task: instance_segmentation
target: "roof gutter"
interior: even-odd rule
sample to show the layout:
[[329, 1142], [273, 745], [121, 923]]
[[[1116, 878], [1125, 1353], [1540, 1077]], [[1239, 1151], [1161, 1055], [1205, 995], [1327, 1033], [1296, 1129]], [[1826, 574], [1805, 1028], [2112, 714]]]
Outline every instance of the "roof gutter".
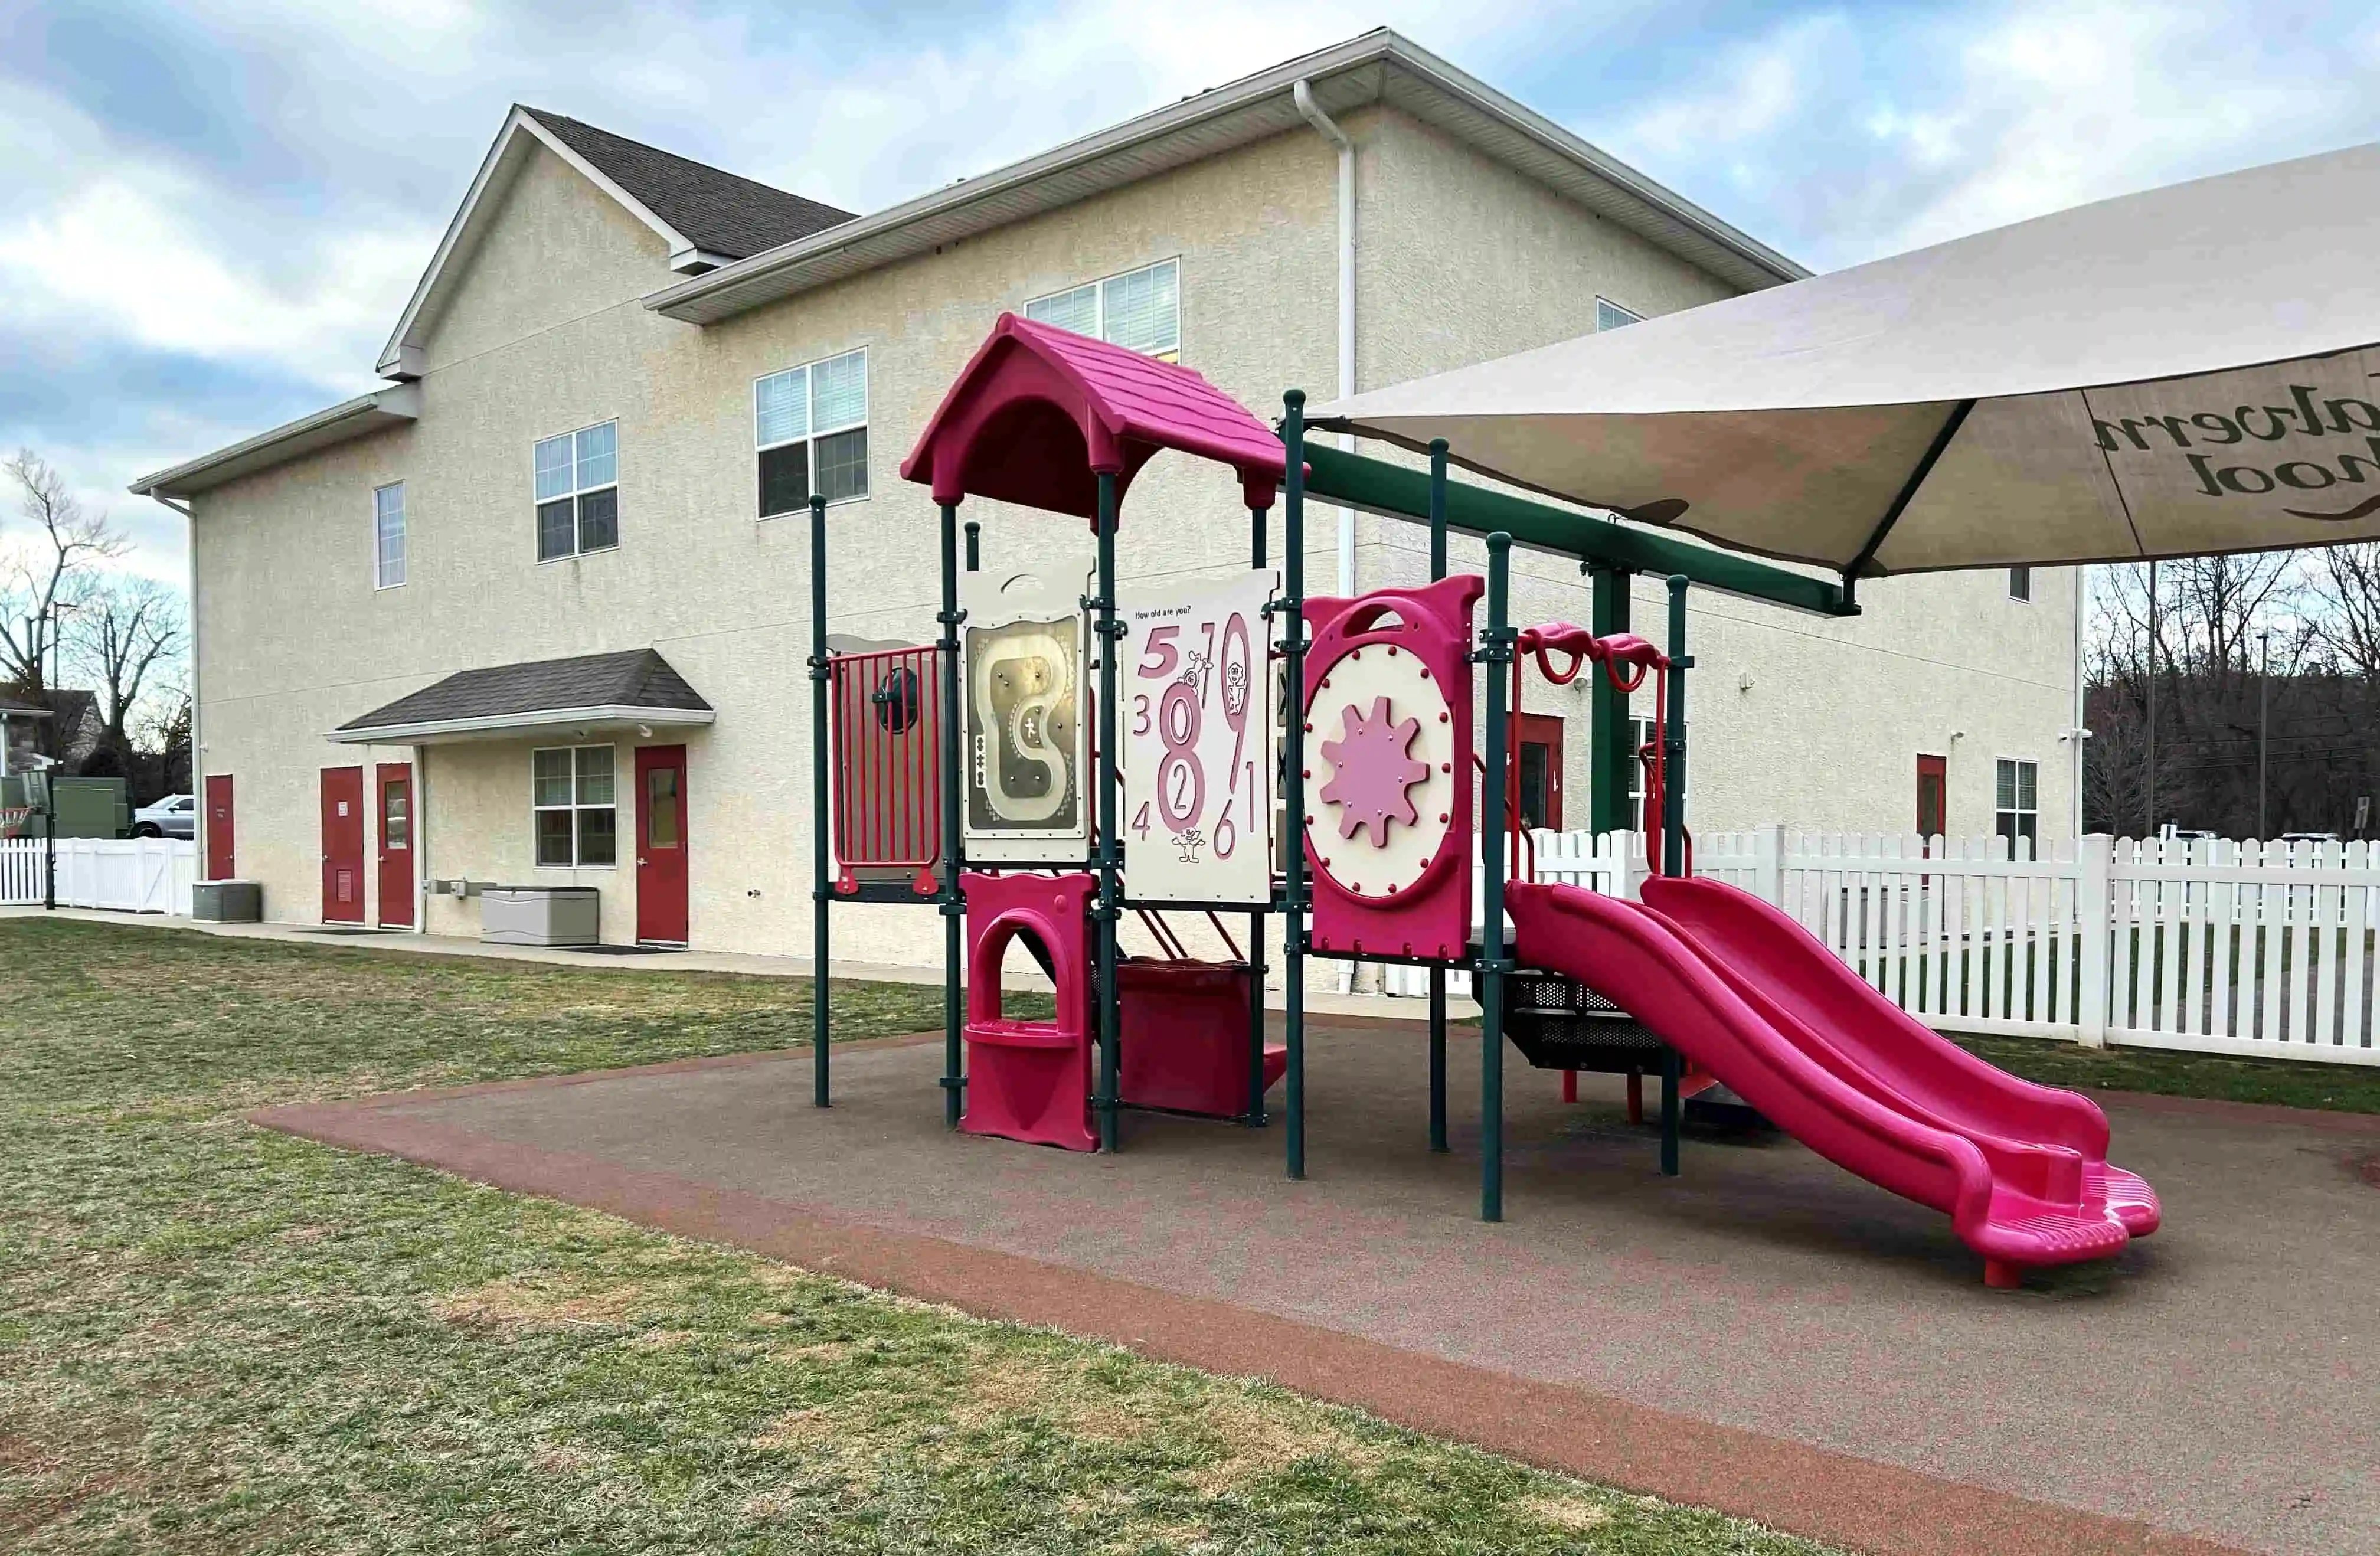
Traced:
[[[1337, 394], [1343, 400], [1356, 394], [1355, 178], [1354, 146], [1342, 130], [1315, 102], [1309, 79], [1300, 78], [1293, 83], [1293, 101], [1300, 115], [1336, 149], [1337, 240]], [[1355, 515], [1351, 507], [1339, 508], [1338, 555], [1338, 594], [1344, 599], [1355, 595]], [[1341, 446], [1353, 449], [1353, 438], [1342, 434]]]

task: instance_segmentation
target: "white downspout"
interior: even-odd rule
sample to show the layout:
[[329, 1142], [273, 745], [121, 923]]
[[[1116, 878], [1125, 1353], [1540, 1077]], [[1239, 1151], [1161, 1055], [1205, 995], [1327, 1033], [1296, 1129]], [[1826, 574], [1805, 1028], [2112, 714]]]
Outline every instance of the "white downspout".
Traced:
[[2085, 743], [2092, 734], [2085, 726], [2085, 690], [2084, 645], [2087, 567], [2074, 566], [2072, 669], [2073, 695], [2070, 787], [2071, 837], [2079, 841], [2083, 834], [2083, 790]]
[[[1316, 104], [1308, 79], [1301, 79], [1293, 84], [1293, 100], [1300, 115], [1336, 149], [1338, 237], [1337, 257], [1337, 398], [1345, 399], [1356, 393], [1355, 192], [1354, 148], [1347, 135]], [[1355, 594], [1355, 516], [1351, 507], [1338, 509], [1338, 592], [1342, 599]], [[1342, 434], [1339, 439], [1340, 447], [1352, 449], [1354, 439]]]

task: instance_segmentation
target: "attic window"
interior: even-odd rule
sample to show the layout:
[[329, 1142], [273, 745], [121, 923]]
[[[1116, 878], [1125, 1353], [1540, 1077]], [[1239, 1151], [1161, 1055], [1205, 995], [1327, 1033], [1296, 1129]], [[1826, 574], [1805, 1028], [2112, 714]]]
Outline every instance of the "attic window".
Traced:
[[1597, 297], [1597, 330], [1600, 332], [1618, 328], [1642, 321], [1644, 316], [1601, 297]]
[[1180, 336], [1179, 261], [1167, 261], [1029, 300], [1023, 310], [1028, 319], [1102, 340], [1171, 362], [1179, 360]]

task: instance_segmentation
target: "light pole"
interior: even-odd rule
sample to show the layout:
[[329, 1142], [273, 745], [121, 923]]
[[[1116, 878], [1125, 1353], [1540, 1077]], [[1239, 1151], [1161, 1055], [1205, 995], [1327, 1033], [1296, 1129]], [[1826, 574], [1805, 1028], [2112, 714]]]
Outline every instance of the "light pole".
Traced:
[[2266, 808], [2268, 746], [2269, 630], [2259, 632], [2260, 653], [2257, 803], [2257, 838], [2260, 843], [2266, 837]]

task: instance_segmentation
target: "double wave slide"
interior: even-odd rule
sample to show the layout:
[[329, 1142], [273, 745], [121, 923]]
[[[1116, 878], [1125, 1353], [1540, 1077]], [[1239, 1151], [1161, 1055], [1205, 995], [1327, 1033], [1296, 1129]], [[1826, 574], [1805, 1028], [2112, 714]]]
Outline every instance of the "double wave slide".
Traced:
[[1986, 1284], [2013, 1287], [2024, 1270], [2104, 1258], [2158, 1227], [2159, 1201], [2143, 1179], [2107, 1163], [2108, 1123], [2089, 1098], [2016, 1078], [1973, 1056], [1900, 1010], [1788, 915], [1755, 896], [1713, 880], [1659, 878], [1645, 881], [1641, 906], [1565, 886], [1514, 882], [1506, 889], [1517, 961], [1576, 979], [1616, 1003], [1820, 1156], [1883, 1187], [1949, 1215], [1958, 1236], [1984, 1258]]

